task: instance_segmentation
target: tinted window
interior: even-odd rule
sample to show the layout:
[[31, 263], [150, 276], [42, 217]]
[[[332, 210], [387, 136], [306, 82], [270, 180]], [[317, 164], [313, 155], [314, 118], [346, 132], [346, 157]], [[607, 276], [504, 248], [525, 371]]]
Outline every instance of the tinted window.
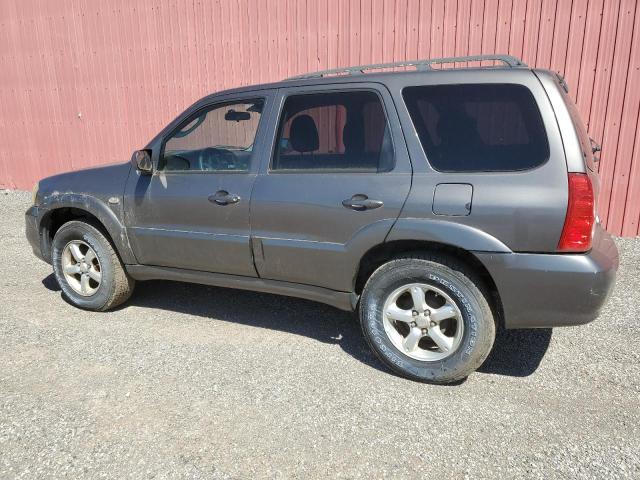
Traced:
[[436, 170], [456, 172], [483, 171], [517, 171], [533, 168], [545, 162], [549, 156], [549, 146], [540, 112], [531, 93], [526, 87], [512, 84], [450, 85], [411, 87], [403, 89], [403, 96], [429, 162]]
[[344, 170], [370, 172], [387, 171], [393, 169], [393, 151], [389, 129], [383, 107], [378, 96], [374, 92], [352, 91], [291, 96], [287, 98], [282, 112], [277, 143], [271, 170], [300, 170], [311, 171]]
[[248, 171], [256, 134], [264, 102], [260, 99], [242, 102], [219, 104], [195, 114], [167, 138], [164, 145], [163, 156], [160, 168], [167, 171]]

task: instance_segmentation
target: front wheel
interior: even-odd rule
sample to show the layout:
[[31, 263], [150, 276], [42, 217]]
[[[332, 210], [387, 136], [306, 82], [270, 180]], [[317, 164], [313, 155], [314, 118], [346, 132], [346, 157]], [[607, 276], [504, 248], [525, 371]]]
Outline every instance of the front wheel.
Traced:
[[436, 383], [449, 383], [463, 379], [478, 368], [490, 353], [495, 337], [495, 323], [491, 309], [484, 294], [481, 280], [467, 267], [446, 256], [434, 255], [417, 255], [412, 257], [395, 259], [379, 267], [366, 282], [360, 303], [360, 321], [366, 340], [379, 358], [396, 373], [415, 380]]
[[103, 311], [113, 308], [128, 299], [133, 290], [135, 282], [126, 272], [122, 263], [110, 242], [101, 231], [89, 223], [74, 220], [66, 223], [59, 228], [54, 237], [52, 245], [52, 260], [55, 276], [64, 294], [75, 306], [90, 310]]

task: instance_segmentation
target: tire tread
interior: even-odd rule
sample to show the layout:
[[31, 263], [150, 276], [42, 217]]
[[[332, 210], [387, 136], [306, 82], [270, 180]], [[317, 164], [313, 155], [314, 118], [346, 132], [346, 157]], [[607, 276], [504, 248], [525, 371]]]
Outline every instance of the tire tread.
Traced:
[[99, 225], [95, 225], [93, 222], [80, 220], [72, 220], [62, 225], [55, 234], [67, 229], [72, 229], [87, 230], [99, 240], [103, 245], [107, 252], [107, 257], [106, 261], [110, 262], [113, 268], [113, 288], [106, 302], [101, 306], [92, 309], [98, 311], [106, 311], [114, 308], [126, 301], [132, 294], [135, 284], [135, 280], [128, 275], [120, 258], [112, 243], [103, 232]]
[[[475, 355], [463, 370], [447, 375], [436, 378], [425, 378], [411, 374], [405, 371], [381, 355], [377, 355], [390, 369], [402, 376], [423, 382], [434, 383], [452, 383], [463, 380], [471, 373], [479, 368], [486, 359], [490, 352], [495, 338], [496, 319], [490, 304], [491, 293], [484, 280], [471, 267], [449, 255], [438, 252], [417, 251], [403, 253], [391, 259], [377, 268], [370, 276], [365, 284], [362, 297], [364, 297], [370, 285], [387, 272], [403, 266], [412, 261], [426, 262], [448, 268], [456, 277], [462, 283], [473, 292], [474, 290], [479, 293], [475, 296], [480, 305], [482, 315], [488, 318], [492, 323], [488, 329], [479, 333], [483, 338], [478, 337], [477, 342], [485, 347], [480, 353]], [[365, 334], [365, 338], [371, 349], [376, 351], [369, 336]], [[365, 322], [361, 307], [360, 317], [361, 323]]]

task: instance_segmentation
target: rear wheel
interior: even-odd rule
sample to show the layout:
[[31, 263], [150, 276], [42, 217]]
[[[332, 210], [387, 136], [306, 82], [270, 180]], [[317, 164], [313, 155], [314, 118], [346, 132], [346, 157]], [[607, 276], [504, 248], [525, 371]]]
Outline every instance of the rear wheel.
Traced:
[[393, 260], [381, 266], [374, 272], [365, 285], [360, 304], [360, 319], [365, 337], [372, 349], [382, 361], [398, 374], [416, 380], [437, 383], [449, 383], [465, 378], [479, 367], [489, 354], [495, 338], [495, 323], [491, 309], [483, 292], [484, 286], [471, 269], [446, 256], [436, 255], [418, 255]]
[[55, 234], [52, 245], [52, 260], [55, 276], [64, 294], [74, 305], [85, 309], [103, 311], [115, 307], [128, 299], [133, 290], [135, 282], [126, 272], [122, 263], [110, 242], [100, 230], [88, 223], [74, 220], [64, 224]]

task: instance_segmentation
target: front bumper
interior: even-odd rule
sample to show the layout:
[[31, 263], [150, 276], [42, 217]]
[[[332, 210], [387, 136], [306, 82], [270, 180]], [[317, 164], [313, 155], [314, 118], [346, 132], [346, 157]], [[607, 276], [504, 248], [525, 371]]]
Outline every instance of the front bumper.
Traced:
[[494, 280], [502, 303], [505, 327], [510, 328], [543, 328], [584, 324], [596, 319], [612, 290], [619, 261], [617, 248], [611, 236], [597, 225], [592, 250], [585, 254], [540, 254], [516, 253], [502, 254], [477, 252], [476, 256], [485, 266]]
[[43, 254], [41, 237], [38, 226], [39, 224], [39, 208], [36, 206], [31, 206], [25, 214], [25, 229], [26, 237], [35, 255], [40, 259], [50, 264], [50, 260], [46, 259]]

